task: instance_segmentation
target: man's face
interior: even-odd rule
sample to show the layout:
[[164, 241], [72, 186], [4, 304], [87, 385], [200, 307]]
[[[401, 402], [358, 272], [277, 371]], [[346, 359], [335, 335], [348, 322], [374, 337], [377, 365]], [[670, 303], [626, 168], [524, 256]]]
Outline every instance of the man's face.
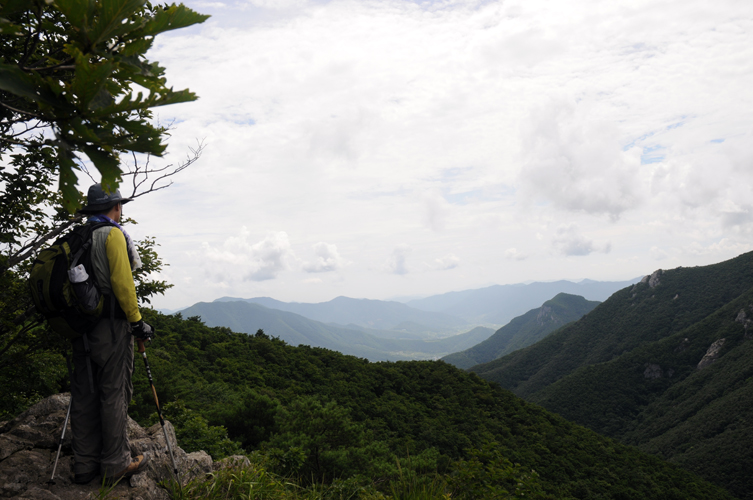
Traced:
[[122, 203], [118, 203], [116, 212], [115, 213], [113, 219], [114, 221], [119, 223], [122, 216]]

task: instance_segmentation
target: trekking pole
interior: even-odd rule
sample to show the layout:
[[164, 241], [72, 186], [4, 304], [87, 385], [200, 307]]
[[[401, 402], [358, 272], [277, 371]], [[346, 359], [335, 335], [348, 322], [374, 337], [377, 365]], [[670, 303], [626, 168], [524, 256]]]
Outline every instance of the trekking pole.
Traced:
[[177, 482], [178, 479], [178, 472], [171, 444], [165, 427], [165, 422], [160, 407], [150, 368], [145, 349], [144, 340], [140, 339], [137, 339], [138, 345], [138, 352], [142, 354], [151, 388], [154, 396], [154, 399], [161, 426], [164, 433], [167, 446], [172, 462], [174, 475]]
[[[55, 477], [56, 469], [60, 455], [71, 411], [72, 403], [72, 389], [71, 392], [71, 397], [70, 397], [66, 415], [63, 426], [56, 457], [53, 468], [52, 474], [48, 484], [55, 484], [54, 477]], [[66, 355], [66, 359], [69, 375], [69, 377], [72, 381], [72, 371], [70, 358]]]
[[71, 396], [68, 407], [67, 412], [63, 426], [62, 433], [60, 439], [56, 457], [51, 477], [47, 484], [55, 484], [54, 477], [55, 477], [56, 469], [60, 455], [68, 422], [70, 416], [72, 403], [72, 393]]

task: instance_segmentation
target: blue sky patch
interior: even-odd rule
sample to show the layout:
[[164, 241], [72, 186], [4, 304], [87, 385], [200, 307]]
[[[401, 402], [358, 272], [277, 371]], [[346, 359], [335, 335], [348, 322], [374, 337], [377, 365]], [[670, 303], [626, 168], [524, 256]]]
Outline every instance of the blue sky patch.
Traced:
[[650, 146], [644, 147], [641, 157], [641, 163], [642, 165], [660, 162], [664, 160], [665, 156], [666, 148], [660, 145], [656, 145], [654, 146]]

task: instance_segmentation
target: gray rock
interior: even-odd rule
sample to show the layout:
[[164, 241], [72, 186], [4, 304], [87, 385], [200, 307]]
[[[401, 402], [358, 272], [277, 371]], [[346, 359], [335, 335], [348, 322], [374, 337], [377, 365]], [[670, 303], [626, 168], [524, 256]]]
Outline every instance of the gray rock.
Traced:
[[644, 374], [644, 378], [651, 379], [657, 379], [663, 377], [663, 371], [659, 364], [653, 364], [647, 363], [643, 366], [645, 367]]
[[698, 370], [702, 369], [712, 364], [719, 356], [719, 354], [725, 342], [726, 338], [721, 338], [716, 341], [708, 348], [706, 353], [698, 364], [697, 367]]
[[[75, 500], [100, 498], [106, 489], [101, 484], [102, 479], [98, 478], [87, 485], [72, 484], [72, 469], [73, 463], [70, 426], [67, 430], [53, 484], [49, 483], [62, 428], [70, 399], [70, 394], [59, 394], [44, 399], [14, 419], [5, 423], [0, 429], [0, 497], [31, 500]], [[174, 479], [172, 461], [167, 449], [165, 434], [172, 446], [178, 471], [179, 480], [183, 484], [195, 478], [210, 473], [217, 467], [208, 454], [202, 451], [187, 453], [179, 447], [172, 424], [166, 420], [164, 431], [159, 423], [145, 430], [129, 417], [128, 422], [128, 433], [133, 456], [148, 453], [151, 459], [145, 471], [115, 486], [108, 497], [132, 500], [168, 500], [169, 496], [166, 490], [159, 485], [162, 481]], [[248, 457], [239, 456], [226, 459], [221, 464], [248, 465]]]
[[652, 273], [648, 281], [649, 286], [650, 288], [654, 288], [660, 284], [660, 278], [662, 274], [662, 271], [663, 270], [659, 269]]

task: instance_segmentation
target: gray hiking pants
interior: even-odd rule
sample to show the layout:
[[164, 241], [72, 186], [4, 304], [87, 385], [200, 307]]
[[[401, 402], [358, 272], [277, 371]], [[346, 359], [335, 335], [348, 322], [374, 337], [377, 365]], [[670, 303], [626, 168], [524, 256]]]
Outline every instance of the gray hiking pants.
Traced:
[[71, 410], [72, 444], [74, 455], [74, 474], [85, 474], [99, 470], [104, 477], [110, 477], [126, 468], [132, 461], [127, 432], [127, 412], [133, 390], [131, 379], [134, 365], [133, 343], [129, 323], [123, 319], [115, 319], [113, 326], [115, 341], [111, 332], [110, 318], [101, 319], [88, 337], [94, 391], [91, 390], [84, 341], [80, 338], [73, 342], [73, 358], [75, 369], [72, 382], [72, 406]]

